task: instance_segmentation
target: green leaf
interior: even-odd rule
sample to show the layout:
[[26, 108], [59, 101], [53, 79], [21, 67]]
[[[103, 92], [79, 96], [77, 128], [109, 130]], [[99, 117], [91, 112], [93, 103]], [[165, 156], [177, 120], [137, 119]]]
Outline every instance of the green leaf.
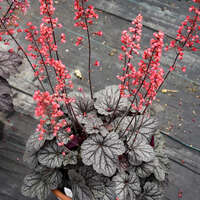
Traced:
[[96, 135], [92, 135], [82, 143], [81, 148], [81, 154], [82, 160], [85, 165], [93, 165], [94, 170], [97, 172], [106, 176], [111, 176], [115, 173], [116, 169], [116, 163], [119, 155], [123, 154], [125, 152], [125, 148], [123, 143], [119, 138], [117, 133], [113, 132], [111, 132], [104, 138], [100, 135], [94, 134]]
[[127, 199], [131, 200], [135, 200], [137, 195], [139, 195], [141, 192], [140, 182], [139, 179], [135, 173], [136, 172], [131, 171], [130, 173], [126, 173], [126, 172], [119, 173], [115, 176], [113, 177], [112, 181], [115, 185], [115, 190], [116, 194], [119, 199], [120, 200], [127, 200]]
[[154, 183], [149, 182], [146, 182], [145, 186], [144, 184], [144, 193], [142, 194], [143, 198], [143, 200], [161, 200], [163, 196], [161, 191], [159, 187]]
[[63, 147], [59, 147], [54, 141], [51, 141], [38, 152], [38, 160], [41, 164], [50, 168], [62, 167], [61, 166], [63, 162], [64, 158], [64, 156], [62, 155], [63, 149]]

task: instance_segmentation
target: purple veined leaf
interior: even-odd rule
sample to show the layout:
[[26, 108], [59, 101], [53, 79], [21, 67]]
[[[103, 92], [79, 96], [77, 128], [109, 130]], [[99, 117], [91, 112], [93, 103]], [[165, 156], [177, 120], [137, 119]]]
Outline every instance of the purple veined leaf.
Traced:
[[37, 196], [38, 200], [42, 200], [46, 199], [49, 194], [51, 189], [54, 189], [58, 187], [62, 180], [62, 175], [60, 171], [46, 168], [46, 169], [41, 172], [34, 172], [28, 175], [24, 178], [24, 183], [22, 186], [21, 190], [23, 195], [26, 196], [33, 198]]
[[71, 103], [71, 104], [76, 115], [83, 115], [88, 113], [94, 110], [94, 103], [92, 99], [91, 98], [90, 99], [88, 94], [84, 94], [84, 95], [83, 97], [82, 93], [75, 92], [72, 92], [68, 95], [71, 97], [75, 99], [75, 101]]
[[93, 117], [95, 118], [90, 118], [88, 119], [87, 117], [87, 121], [84, 127], [85, 127], [85, 131], [89, 134], [92, 134], [99, 133], [102, 125], [103, 125], [103, 121], [99, 118], [97, 118]]
[[130, 140], [128, 143], [129, 146], [131, 150], [129, 150], [128, 154], [129, 158], [129, 162], [133, 165], [139, 165], [136, 163], [143, 162], [149, 162], [155, 159], [155, 154], [153, 148], [143, 140], [143, 137], [139, 134], [138, 134], [135, 140]]
[[84, 166], [80, 168], [80, 172], [83, 177], [84, 175], [85, 183], [89, 188], [90, 190], [93, 194], [95, 198], [96, 199], [100, 198], [100, 199], [104, 196], [106, 192], [105, 189], [105, 185], [104, 183], [105, 177], [100, 174], [97, 173], [92, 167], [88, 166]]
[[73, 200], [86, 200], [84, 199], [91, 200], [95, 200], [93, 195], [88, 186], [86, 185], [84, 177], [79, 173], [75, 171], [77, 170], [72, 169], [68, 171], [69, 181], [70, 179], [70, 184], [72, 188], [73, 198]]
[[10, 53], [6, 51], [0, 51], [0, 76], [4, 78], [4, 79], [8, 79], [11, 74], [14, 74], [19, 72], [18, 68], [22, 63], [23, 57], [18, 54], [14, 52], [12, 53]]
[[14, 110], [13, 107], [12, 99], [11, 94], [11, 89], [9, 84], [8, 81], [1, 76], [0, 77], [0, 111], [7, 112], [12, 112]]
[[166, 172], [167, 172], [165, 167], [166, 166], [162, 165], [162, 161], [156, 157], [154, 161], [154, 171], [153, 171], [155, 178], [159, 181], [163, 181], [165, 180]]
[[69, 151], [65, 154], [63, 162], [63, 166], [72, 165], [76, 165], [78, 161], [77, 162], [78, 152], [74, 151]]
[[54, 137], [54, 135], [49, 133], [44, 133], [41, 138], [40, 135], [41, 137], [40, 132], [35, 132], [31, 135], [30, 135], [26, 143], [26, 150], [30, 152], [36, 152], [44, 145], [46, 140], [52, 140]]
[[141, 178], [145, 178], [150, 176], [154, 171], [154, 166], [155, 168], [154, 161], [153, 161], [146, 163], [144, 162], [140, 165], [136, 167], [136, 174]]
[[73, 200], [95, 200], [94, 197], [92, 193], [86, 185], [80, 184], [78, 184], [74, 185], [76, 184], [72, 185]]
[[152, 182], [146, 182], [144, 186], [144, 191], [142, 195], [142, 196], [144, 200], [161, 200], [163, 196], [162, 193], [161, 189], [158, 187], [156, 183]]
[[128, 199], [132, 200], [136, 200], [136, 196], [140, 194], [141, 192], [140, 182], [138, 177], [137, 176], [134, 171], [132, 171], [128, 173], [125, 172], [119, 173], [115, 176], [112, 179], [113, 184], [114, 182], [115, 187], [115, 191], [117, 196], [119, 200], [124, 200]]
[[38, 153], [38, 159], [39, 163], [47, 167], [52, 168], [57, 168], [62, 166], [64, 159], [64, 157], [62, 153], [64, 150], [64, 148], [60, 146], [59, 147], [55, 141], [52, 141], [48, 143], [44, 145], [44, 146]]
[[116, 171], [118, 156], [119, 155], [123, 154], [125, 152], [125, 148], [123, 143], [119, 138], [118, 134], [115, 132], [110, 132], [104, 139], [101, 135], [95, 134], [92, 135], [83, 142], [81, 146], [81, 154], [82, 160], [85, 165], [93, 165], [94, 170], [98, 173], [102, 174], [109, 177], [113, 175]]
[[[94, 105], [97, 110], [99, 114], [107, 116], [112, 115], [114, 111], [117, 104], [118, 99], [120, 94], [120, 90], [119, 90], [118, 86], [114, 85], [110, 85], [112, 86], [109, 86], [104, 89], [99, 91], [94, 94], [94, 98], [96, 98]], [[118, 108], [116, 111], [116, 114], [118, 114], [125, 110], [126, 109], [128, 105], [128, 101], [127, 98], [121, 98], [119, 103]]]

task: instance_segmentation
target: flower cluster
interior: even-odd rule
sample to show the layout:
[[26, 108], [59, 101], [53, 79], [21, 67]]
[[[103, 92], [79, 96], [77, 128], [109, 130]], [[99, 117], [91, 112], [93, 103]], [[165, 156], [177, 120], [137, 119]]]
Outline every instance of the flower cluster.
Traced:
[[[172, 48], [175, 48], [177, 51], [177, 59], [181, 60], [183, 59], [184, 51], [185, 49], [193, 51], [199, 51], [200, 49], [199, 47], [200, 43], [200, 37], [198, 32], [200, 29], [200, 7], [199, 9], [198, 5], [194, 6], [194, 5], [189, 8], [189, 12], [190, 12], [194, 15], [188, 16], [187, 15], [185, 19], [181, 24], [181, 25], [177, 31], [176, 40], [173, 40], [171, 41], [169, 46], [166, 46], [165, 50], [167, 51]], [[174, 66], [170, 66], [170, 71], [172, 71], [178, 66], [172, 65]], [[184, 73], [186, 71], [186, 67], [184, 66], [181, 68]], [[192, 0], [197, 4], [199, 3], [199, 1], [197, 0]]]
[[[27, 59], [41, 86], [41, 90], [35, 91], [33, 98], [36, 102], [35, 115], [40, 120], [35, 133], [31, 135], [27, 142], [24, 158], [33, 171], [31, 175], [26, 176], [22, 190], [25, 196], [37, 197], [41, 200], [46, 199], [50, 190], [61, 189], [66, 186], [71, 188], [75, 200], [92, 200], [107, 199], [111, 200], [140, 199], [155, 199], [159, 200], [162, 198], [161, 185], [166, 179], [168, 167], [168, 159], [156, 137], [157, 122], [145, 111], [155, 98], [160, 88], [169, 74], [176, 66], [177, 59], [182, 59], [185, 47], [197, 52], [199, 44], [199, 20], [200, 10], [194, 6], [190, 7], [189, 11], [195, 15], [191, 17], [187, 17], [178, 30], [176, 40], [171, 41], [169, 48], [177, 48], [177, 53], [174, 62], [169, 71], [165, 74], [160, 62], [163, 46], [164, 33], [160, 31], [154, 33], [150, 43], [150, 47], [144, 50], [137, 64], [134, 60], [134, 56], [140, 56], [140, 44], [142, 32], [142, 15], [140, 14], [132, 21], [132, 25], [121, 33], [122, 51], [118, 58], [122, 64], [122, 75], [116, 77], [120, 80], [119, 86], [109, 86], [92, 94], [91, 66], [99, 67], [100, 63], [91, 53], [91, 36], [102, 36], [102, 31], [90, 32], [89, 28], [98, 17], [94, 7], [88, 4], [88, 0], [74, 0], [75, 20], [75, 26], [86, 32], [88, 44], [88, 81], [91, 95], [87, 95], [81, 87], [78, 94], [70, 91], [73, 87], [69, 70], [61, 60], [59, 54], [59, 46], [68, 40], [63, 32], [57, 37], [56, 30], [63, 27], [55, 16], [54, 0], [39, 0], [40, 6], [41, 23], [39, 27], [35, 26], [32, 22], [27, 22], [25, 30], [17, 29], [17, 32], [25, 32], [25, 38], [29, 43], [26, 48], [21, 47], [14, 35], [15, 31], [8, 27], [13, 23], [18, 28], [17, 17], [12, 13], [19, 9], [25, 12], [28, 5], [28, 0], [13, 0], [9, 6], [6, 16], [0, 18], [0, 22], [5, 30], [1, 35], [5, 33], [13, 39]], [[75, 46], [81, 45], [84, 37], [79, 36], [76, 40]], [[196, 3], [200, 3], [199, 0], [192, 0]]]
[[98, 19], [98, 14], [96, 14], [93, 6], [91, 5], [89, 5], [86, 9], [84, 6], [85, 4], [83, 3], [88, 1], [86, 0], [75, 0], [74, 5], [74, 9], [76, 10], [74, 20], [77, 21], [74, 25], [74, 26], [79, 27], [80, 27], [84, 30], [88, 30], [87, 29], [88, 24], [92, 25], [94, 19]]
[[135, 25], [135, 28], [129, 26], [129, 31], [122, 31], [121, 42], [124, 44], [120, 47], [125, 53], [125, 55], [120, 54], [120, 60], [124, 60], [123, 75], [116, 77], [122, 82], [119, 86], [121, 93], [121, 97], [127, 97], [131, 99], [132, 108], [139, 111], [143, 109], [144, 106], [151, 104], [156, 95], [158, 87], [160, 86], [163, 81], [163, 77], [164, 73], [163, 69], [160, 67], [160, 61], [162, 53], [164, 33], [160, 32], [154, 34], [155, 38], [151, 39], [150, 44], [151, 47], [145, 50], [142, 57], [143, 58], [138, 64], [137, 69], [131, 62], [132, 57], [133, 59], [132, 53], [139, 55], [140, 44], [142, 28], [142, 16], [138, 15], [134, 21], [131, 23]]
[[[10, 43], [10, 39], [8, 39], [7, 35], [13, 35], [17, 32], [19, 33], [23, 31], [19, 26], [20, 14], [25, 14], [30, 5], [29, 4], [28, 0], [20, 1], [22, 0], [15, 0], [11, 2], [13, 3], [8, 3], [8, 1], [7, 0], [8, 5], [6, 8], [0, 6], [0, 10], [2, 10], [4, 14], [0, 19], [0, 24], [2, 28], [0, 32], [0, 41], [4, 41], [4, 45], [9, 45]], [[13, 53], [13, 49], [10, 49], [9, 52]], [[1, 0], [0, 2], [2, 2], [5, 0]]]
[[[138, 50], [140, 49], [140, 43], [142, 31], [142, 20], [143, 18], [140, 13], [132, 22], [132, 25], [134, 25], [134, 27], [132, 26], [128, 28], [130, 29], [122, 31], [121, 41], [123, 45], [121, 47], [122, 51], [124, 51], [127, 58], [132, 58], [132, 55], [133, 53], [137, 55], [139, 54]], [[124, 56], [121, 54], [120, 53], [119, 59], [122, 60], [124, 59]]]

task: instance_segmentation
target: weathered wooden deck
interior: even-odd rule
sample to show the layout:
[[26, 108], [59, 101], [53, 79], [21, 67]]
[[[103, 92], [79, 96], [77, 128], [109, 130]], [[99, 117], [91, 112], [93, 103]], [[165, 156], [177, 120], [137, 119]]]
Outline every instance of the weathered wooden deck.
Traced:
[[[92, 44], [94, 51], [92, 57], [101, 61], [101, 67], [93, 71], [93, 82], [96, 90], [102, 88], [107, 84], [117, 84], [117, 80], [115, 74], [120, 72], [120, 65], [117, 58], [120, 51], [120, 34], [122, 30], [126, 29], [130, 21], [140, 12], [144, 17], [144, 23], [142, 46], [144, 48], [148, 47], [150, 39], [154, 31], [159, 29], [164, 31], [167, 36], [165, 42], [167, 43], [171, 37], [175, 36], [177, 27], [183, 19], [187, 12], [189, 1], [185, 0], [150, 0], [146, 1], [140, 0], [97, 0], [92, 2], [98, 11], [100, 18], [94, 30], [103, 30], [104, 34], [102, 39], [94, 38]], [[196, 53], [187, 52], [182, 65], [187, 66], [187, 72], [183, 74], [179, 72], [173, 74], [163, 87], [169, 89], [177, 90], [176, 93], [159, 94], [158, 99], [154, 107], [158, 115], [161, 129], [170, 133], [170, 135], [183, 141], [184, 142], [200, 148], [200, 139], [199, 135], [200, 125], [200, 55]], [[16, 93], [14, 102], [17, 112], [12, 115], [8, 119], [12, 126], [5, 125], [0, 131], [4, 136], [0, 143], [0, 200], [27, 200], [29, 199], [21, 195], [20, 189], [23, 178], [29, 171], [23, 163], [22, 158], [26, 140], [35, 127], [37, 121], [31, 117], [33, 114], [33, 103], [30, 96], [14, 89], [12, 93]], [[170, 182], [165, 196], [165, 200], [178, 200], [178, 193], [183, 192], [182, 200], [200, 200], [200, 153], [196, 151], [192, 151], [166, 137], [166, 142], [168, 147], [168, 151], [171, 161]], [[57, 9], [57, 16], [64, 26], [64, 31], [67, 35], [68, 40], [66, 44], [61, 47], [60, 54], [64, 62], [71, 70], [78, 69], [82, 72], [83, 76], [86, 77], [87, 50], [75, 47], [70, 42], [75, 40], [76, 36], [81, 35], [85, 36], [83, 32], [77, 30], [73, 25], [72, 16], [72, 0], [57, 0], [55, 5]], [[31, 95], [36, 88], [37, 83], [31, 84], [34, 79], [29, 67], [26, 63], [21, 69], [22, 72], [18, 75], [10, 78], [10, 82], [14, 87]], [[33, 1], [31, 9], [25, 20], [38, 24], [38, 5], [37, 1]], [[174, 56], [174, 52], [169, 52], [167, 57], [163, 56], [162, 65], [167, 69], [172, 63]], [[82, 86], [87, 90], [87, 80], [79, 80], [73, 75], [73, 80], [77, 87]], [[19, 40], [25, 44], [22, 36]], [[49, 199], [55, 199], [53, 196]]]

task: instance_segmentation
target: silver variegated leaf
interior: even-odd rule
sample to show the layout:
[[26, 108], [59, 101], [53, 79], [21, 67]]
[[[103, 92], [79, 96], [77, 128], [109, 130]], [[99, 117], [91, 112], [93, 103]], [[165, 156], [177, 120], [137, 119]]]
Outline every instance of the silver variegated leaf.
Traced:
[[164, 181], [165, 180], [166, 170], [162, 165], [157, 157], [156, 157], [154, 161], [154, 173], [153, 171], [155, 178], [159, 181]]
[[93, 165], [94, 170], [97, 172], [106, 176], [111, 176], [115, 173], [116, 169], [117, 156], [122, 154], [125, 152], [125, 148], [123, 143], [119, 138], [117, 133], [113, 132], [111, 132], [104, 138], [100, 135], [94, 134], [96, 135], [92, 135], [82, 143], [81, 148], [81, 154], [82, 160], [85, 165]]
[[93, 195], [91, 191], [90, 190], [90, 189], [86, 184], [84, 177], [77, 171], [73, 169], [72, 169], [68, 171], [69, 181], [70, 179], [70, 184], [72, 188], [73, 198], [73, 200], [86, 200], [84, 199], [91, 200], [95, 200]]
[[114, 183], [110, 182], [109, 184], [105, 185], [105, 193], [101, 199], [98, 200], [113, 200], [114, 199], [115, 200], [116, 198], [116, 194], [115, 190]]
[[141, 127], [139, 128], [137, 129], [139, 129], [138, 132], [140, 134], [150, 142], [153, 134], [156, 132], [156, 127], [157, 129], [158, 124], [157, 120], [152, 117], [142, 116], [143, 115], [139, 116], [139, 126], [141, 123]]
[[21, 190], [23, 195], [28, 197], [33, 198], [37, 196], [38, 198], [38, 199], [42, 200], [46, 199], [49, 194], [50, 190], [50, 188], [48, 184], [42, 180], [41, 174], [39, 173], [32, 173], [34, 174], [27, 175], [24, 180], [24, 185], [23, 183], [22, 188]]
[[26, 145], [26, 149], [29, 151], [37, 152], [40, 148], [44, 145], [45, 141], [44, 139], [40, 139], [40, 133], [38, 132], [33, 132], [35, 133], [31, 135], [28, 139]]
[[68, 151], [64, 157], [63, 164], [64, 166], [69, 165], [76, 165], [77, 164], [77, 160], [78, 152], [74, 151]]
[[150, 182], [146, 182], [144, 186], [144, 191], [142, 195], [144, 197], [141, 199], [146, 200], [161, 200], [163, 196], [162, 193], [162, 192], [158, 186], [154, 183]]
[[67, 171], [69, 172], [68, 173], [69, 179], [71, 183], [72, 184], [76, 185], [81, 184], [85, 184], [85, 180], [83, 176], [77, 171], [75, 169], [71, 169]]
[[72, 185], [72, 190], [73, 196], [72, 200], [95, 200], [93, 195], [92, 193], [86, 185], [80, 184], [76, 184], [78, 185]]
[[41, 135], [39, 132], [33, 132], [35, 133], [31, 135], [28, 139], [26, 145], [26, 150], [29, 151], [36, 152], [44, 145], [46, 140], [52, 140], [54, 136], [52, 135], [54, 134], [45, 133]]
[[48, 174], [49, 177], [47, 178], [49, 185], [50, 189], [52, 190], [57, 189], [59, 185], [62, 181], [62, 173], [58, 170], [54, 170]]
[[[121, 117], [117, 118], [113, 121], [114, 126], [115, 128], [118, 124], [119, 122], [118, 130], [120, 138], [125, 138], [129, 139], [132, 135], [133, 133], [134, 135], [134, 130], [137, 126], [138, 120], [137, 121], [138, 116], [136, 116], [133, 120], [132, 117], [126, 116], [128, 117], [125, 117], [121, 122]], [[125, 131], [126, 129], [126, 133]]]
[[68, 133], [66, 131], [62, 130], [58, 132], [57, 137], [57, 143], [64, 142], [62, 143], [67, 144], [68, 143], [70, 139]]
[[63, 149], [62, 147], [58, 146], [56, 142], [52, 141], [51, 141], [38, 152], [38, 160], [41, 164], [50, 168], [56, 168], [61, 167], [62, 164], [64, 159], [64, 156], [62, 155]]
[[[104, 116], [112, 115], [114, 111], [118, 101], [120, 95], [120, 91], [118, 87], [119, 86], [111, 85], [113, 86], [109, 86], [104, 89], [99, 91], [94, 94], [94, 98], [96, 98], [94, 105], [97, 110], [99, 114], [106, 115]], [[118, 108], [117, 109], [115, 113], [118, 114], [122, 111], [128, 106], [128, 102], [127, 98], [121, 98], [119, 102]]]
[[100, 127], [100, 132], [103, 137], [106, 137], [109, 133], [109, 131], [103, 126]]
[[87, 120], [88, 119], [86, 124], [85, 125], [85, 130], [88, 134], [99, 133], [100, 131], [100, 129], [103, 124], [102, 120], [99, 118], [94, 118], [96, 117], [90, 118], [88, 116]]
[[38, 160], [37, 155], [38, 154], [34, 152], [30, 152], [26, 150], [24, 153], [23, 158], [24, 162], [28, 165], [29, 168], [36, 170], [36, 171], [41, 169], [42, 168], [39, 163]]
[[50, 191], [50, 189], [54, 189], [58, 187], [62, 180], [62, 174], [58, 171], [57, 170], [45, 169], [44, 171], [40, 172], [34, 172], [31, 174], [27, 175], [24, 179], [24, 183], [21, 190], [23, 195], [26, 196], [33, 198], [37, 196], [38, 199], [42, 200], [46, 199]]
[[90, 98], [89, 97], [87, 94], [81, 95], [81, 93], [73, 92], [72, 92], [68, 95], [71, 97], [75, 99], [75, 101], [71, 103], [72, 106], [75, 114], [78, 115], [83, 115], [88, 113], [92, 111], [93, 109], [94, 111], [94, 103], [92, 99]]
[[106, 191], [105, 190], [104, 177], [96, 172], [97, 171], [94, 171], [92, 167], [87, 166], [83, 166], [80, 170], [80, 172], [85, 179], [86, 183], [86, 184], [89, 188], [93, 194], [95, 198], [95, 199], [102, 198], [104, 195]]
[[113, 177], [112, 181], [115, 185], [115, 189], [116, 195], [117, 196], [119, 200], [136, 200], [136, 196], [140, 194], [141, 192], [140, 182], [139, 179], [135, 173], [135, 172], [131, 171], [133, 172], [128, 173], [124, 172], [123, 173], [119, 173], [115, 176]]
[[139, 166], [136, 167], [136, 173], [140, 178], [144, 178], [148, 177], [154, 172], [154, 168], [155, 166], [153, 161], [146, 163], [144, 162]]
[[136, 165], [134, 164], [137, 163], [141, 161], [148, 162], [152, 161], [154, 159], [155, 155], [153, 148], [148, 144], [143, 139], [139, 133], [136, 138], [132, 140], [129, 141], [128, 144], [131, 150], [128, 152], [129, 160], [132, 165]]

